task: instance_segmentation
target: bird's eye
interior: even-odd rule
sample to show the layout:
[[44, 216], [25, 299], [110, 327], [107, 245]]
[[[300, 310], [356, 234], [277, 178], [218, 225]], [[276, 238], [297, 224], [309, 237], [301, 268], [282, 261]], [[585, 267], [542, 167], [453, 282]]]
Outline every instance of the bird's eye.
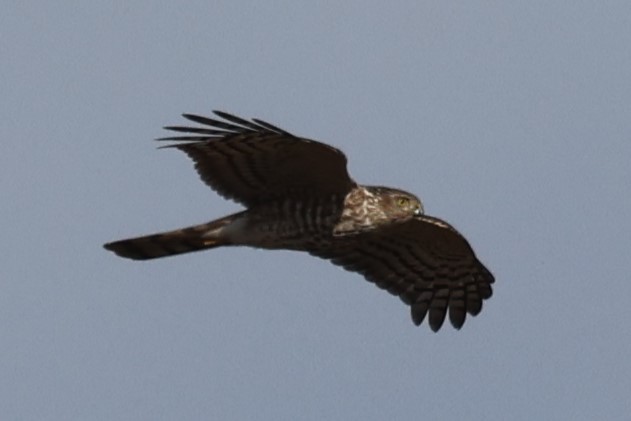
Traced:
[[408, 207], [410, 203], [410, 199], [405, 197], [401, 197], [397, 199], [397, 205], [402, 208]]

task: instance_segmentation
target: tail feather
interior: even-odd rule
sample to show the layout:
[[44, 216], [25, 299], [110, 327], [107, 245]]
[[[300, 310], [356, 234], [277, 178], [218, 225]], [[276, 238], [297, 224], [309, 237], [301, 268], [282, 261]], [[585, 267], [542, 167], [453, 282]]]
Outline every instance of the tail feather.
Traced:
[[221, 229], [235, 219], [236, 214], [207, 223], [162, 233], [128, 239], [121, 240], [105, 244], [104, 248], [113, 252], [119, 256], [136, 260], [145, 260], [204, 250], [230, 244], [227, 240], [221, 238], [219, 234]]

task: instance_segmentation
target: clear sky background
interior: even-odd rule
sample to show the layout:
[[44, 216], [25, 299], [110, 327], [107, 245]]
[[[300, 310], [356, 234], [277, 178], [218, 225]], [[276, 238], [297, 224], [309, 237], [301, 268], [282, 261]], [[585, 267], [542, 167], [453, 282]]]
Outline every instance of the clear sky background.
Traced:
[[[630, 419], [631, 404], [631, 5], [628, 1], [363, 1], [327, 2], [263, 1], [131, 2], [8, 2], [0, 15], [0, 216], [0, 412], [5, 420], [233, 420], [416, 419], [437, 420]], [[480, 259], [496, 274], [495, 294], [478, 317], [469, 319], [460, 332], [447, 325], [437, 334], [414, 326], [403, 303], [354, 274], [304, 254], [235, 248], [138, 263], [119, 258], [101, 248], [108, 241], [206, 221], [240, 209], [211, 192], [198, 178], [185, 154], [154, 149], [163, 125], [183, 123], [181, 112], [209, 114], [213, 108], [264, 119], [294, 133], [332, 143], [348, 154], [351, 174], [362, 183], [396, 186], [419, 194], [428, 213], [450, 221], [468, 237]]]

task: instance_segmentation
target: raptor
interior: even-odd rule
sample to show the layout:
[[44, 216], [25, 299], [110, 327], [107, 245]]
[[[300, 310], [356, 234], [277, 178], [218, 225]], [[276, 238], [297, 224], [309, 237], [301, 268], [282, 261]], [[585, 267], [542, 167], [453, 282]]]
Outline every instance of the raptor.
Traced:
[[245, 210], [201, 224], [166, 232], [107, 243], [104, 247], [125, 258], [145, 260], [226, 246], [247, 246], [265, 249], [285, 249], [307, 252], [362, 275], [369, 281], [397, 296], [410, 307], [413, 322], [418, 326], [427, 318], [431, 329], [438, 332], [447, 317], [455, 328], [461, 329], [468, 314], [474, 316], [480, 313], [483, 301], [491, 297], [494, 277], [478, 259], [466, 239], [446, 221], [425, 214], [419, 197], [395, 188], [359, 185], [348, 174], [346, 157], [340, 150], [320, 142], [296, 136], [276, 126], [258, 119], [248, 120], [217, 110], [214, 119], [185, 113], [185, 118], [200, 125], [196, 127], [170, 126], [164, 128], [182, 134], [157, 140], [175, 142], [164, 147], [180, 149], [192, 159], [202, 180], [220, 195], [244, 206]]

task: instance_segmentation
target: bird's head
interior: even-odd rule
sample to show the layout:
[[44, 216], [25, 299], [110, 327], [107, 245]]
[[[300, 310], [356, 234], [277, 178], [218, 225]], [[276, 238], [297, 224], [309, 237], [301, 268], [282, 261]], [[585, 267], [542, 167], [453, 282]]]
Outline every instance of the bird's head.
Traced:
[[423, 204], [419, 198], [412, 194], [401, 190], [384, 187], [371, 187], [370, 189], [379, 199], [379, 206], [386, 215], [388, 219], [405, 219], [412, 216], [424, 214]]

